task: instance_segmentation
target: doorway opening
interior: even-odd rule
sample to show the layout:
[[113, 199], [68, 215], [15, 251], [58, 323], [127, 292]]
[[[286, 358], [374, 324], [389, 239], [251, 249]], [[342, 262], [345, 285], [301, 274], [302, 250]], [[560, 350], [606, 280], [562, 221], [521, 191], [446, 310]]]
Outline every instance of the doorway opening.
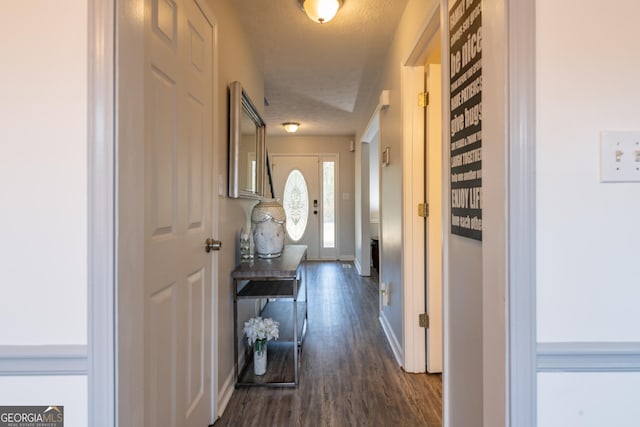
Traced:
[[379, 254], [380, 219], [380, 150], [379, 146], [380, 132], [379, 124], [380, 120], [379, 116], [382, 106], [379, 105], [373, 115], [361, 139], [360, 149], [361, 163], [361, 204], [362, 214], [360, 218], [361, 237], [360, 244], [361, 249], [360, 256], [356, 260], [356, 266], [361, 276], [371, 276], [377, 281], [380, 275]]
[[[446, 285], [443, 273], [446, 263], [443, 225], [445, 221], [445, 213], [443, 207], [444, 185], [447, 181], [443, 176], [445, 162], [443, 158], [442, 111], [441, 45], [440, 24], [440, 11], [438, 7], [426, 25], [418, 41], [403, 63], [402, 74], [403, 144], [408, 151], [403, 157], [404, 179], [404, 247], [409, 249], [403, 261], [404, 281], [403, 333], [404, 345], [404, 367], [411, 372], [441, 373], [443, 364], [443, 290]], [[420, 325], [414, 320], [421, 316], [423, 320]]]

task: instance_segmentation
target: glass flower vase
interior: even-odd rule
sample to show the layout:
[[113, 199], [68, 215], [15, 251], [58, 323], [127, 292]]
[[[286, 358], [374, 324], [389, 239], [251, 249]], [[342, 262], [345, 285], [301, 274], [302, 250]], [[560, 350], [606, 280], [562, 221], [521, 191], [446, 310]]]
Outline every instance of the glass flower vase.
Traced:
[[239, 241], [240, 255], [240, 263], [247, 263], [253, 261], [253, 254], [251, 253], [251, 249], [250, 234], [245, 232], [241, 230]]
[[254, 374], [258, 376], [266, 374], [267, 356], [267, 339], [259, 339], [254, 342], [253, 348], [254, 350]]

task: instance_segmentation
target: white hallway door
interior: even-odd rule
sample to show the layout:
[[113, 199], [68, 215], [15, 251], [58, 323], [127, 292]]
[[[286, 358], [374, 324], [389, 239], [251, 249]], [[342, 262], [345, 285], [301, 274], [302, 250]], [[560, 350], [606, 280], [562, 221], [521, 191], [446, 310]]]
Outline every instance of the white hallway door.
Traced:
[[205, 240], [211, 236], [212, 170], [212, 68], [213, 28], [194, 0], [151, 0], [145, 23], [145, 255], [144, 268], [145, 303], [144, 312], [145, 425], [149, 427], [168, 426], [184, 427], [208, 425], [211, 408], [211, 309], [212, 253], [205, 253]]
[[442, 240], [443, 230], [441, 213], [443, 196], [442, 189], [442, 149], [441, 126], [442, 115], [441, 110], [441, 65], [429, 64], [426, 68], [426, 90], [429, 94], [429, 103], [426, 109], [426, 116], [425, 137], [426, 169], [425, 180], [426, 198], [431, 213], [427, 219], [426, 226], [426, 303], [427, 313], [429, 317], [429, 326], [426, 330], [427, 360], [427, 372], [432, 373], [441, 373], [443, 368], [443, 334], [442, 311]]

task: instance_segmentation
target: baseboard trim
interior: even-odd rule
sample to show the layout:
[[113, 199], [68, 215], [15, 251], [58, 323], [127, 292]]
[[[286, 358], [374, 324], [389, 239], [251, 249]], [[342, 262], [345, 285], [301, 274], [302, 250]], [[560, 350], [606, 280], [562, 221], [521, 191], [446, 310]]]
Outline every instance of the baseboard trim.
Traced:
[[20, 346], [6, 346], [0, 346], [0, 376], [47, 376], [88, 375], [88, 358], [86, 345], [56, 345], [38, 346], [34, 345]]
[[358, 274], [362, 276], [362, 270], [361, 265], [358, 259], [355, 259], [354, 262], [354, 266]]
[[403, 365], [402, 361], [404, 360], [403, 350], [388, 321], [386, 317], [383, 312], [381, 312], [379, 318], [380, 323], [397, 362], [398, 366], [402, 367]]
[[233, 370], [231, 370], [228, 375], [219, 393], [218, 406], [218, 418], [222, 417], [223, 414], [231, 398], [235, 388], [234, 385], [234, 377], [235, 375]]
[[563, 343], [537, 343], [537, 372], [640, 372], [640, 342], [567, 342]]
[[362, 265], [357, 258], [353, 262], [357, 272], [360, 276], [365, 277], [371, 277], [371, 266], [367, 269], [365, 269], [363, 265]]

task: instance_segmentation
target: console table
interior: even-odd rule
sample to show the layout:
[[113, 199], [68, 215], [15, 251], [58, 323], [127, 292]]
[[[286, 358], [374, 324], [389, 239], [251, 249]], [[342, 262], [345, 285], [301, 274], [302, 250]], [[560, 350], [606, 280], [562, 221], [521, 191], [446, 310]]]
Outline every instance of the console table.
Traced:
[[[281, 257], [270, 259], [256, 259], [252, 262], [240, 264], [231, 274], [233, 281], [234, 337], [234, 368], [236, 387], [241, 386], [297, 387], [299, 380], [299, 354], [306, 331], [307, 313], [306, 267], [307, 245], [286, 245]], [[238, 301], [242, 299], [268, 299], [260, 314], [263, 318], [271, 317], [280, 323], [279, 340], [268, 341], [267, 348], [268, 361], [266, 375], [256, 377], [253, 373], [253, 354], [245, 344], [243, 367], [239, 367], [239, 342], [246, 339], [243, 335], [239, 337], [238, 312]], [[285, 369], [286, 365], [293, 365], [291, 370]]]

